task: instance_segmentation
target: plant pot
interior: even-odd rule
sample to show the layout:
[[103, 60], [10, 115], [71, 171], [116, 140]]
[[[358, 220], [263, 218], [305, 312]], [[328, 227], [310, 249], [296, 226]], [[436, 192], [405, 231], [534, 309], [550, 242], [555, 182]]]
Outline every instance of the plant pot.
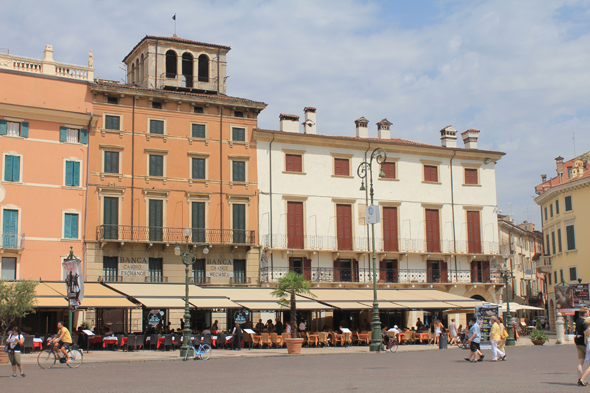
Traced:
[[8, 357], [8, 353], [7, 353], [2, 350], [1, 352], [0, 350], [0, 364], [4, 363], [8, 363], [9, 361]]
[[286, 342], [288, 354], [300, 354], [301, 350], [304, 340], [303, 338], [288, 338], [284, 340]]
[[536, 345], [544, 345], [544, 342], [546, 341], [542, 340], [532, 340], [533, 344]]

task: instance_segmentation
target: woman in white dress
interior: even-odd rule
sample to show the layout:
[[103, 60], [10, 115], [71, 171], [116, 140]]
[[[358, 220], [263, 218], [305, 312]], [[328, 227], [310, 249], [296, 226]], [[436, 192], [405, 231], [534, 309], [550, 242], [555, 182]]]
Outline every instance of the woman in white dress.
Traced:
[[441, 328], [442, 324], [441, 322], [437, 320], [434, 324], [435, 332], [435, 336], [434, 343], [435, 345], [439, 344], [439, 340], [441, 332]]
[[451, 345], [456, 345], [457, 343], [457, 326], [455, 322], [455, 320], [453, 317], [449, 326], [449, 331], [451, 338], [450, 346]]

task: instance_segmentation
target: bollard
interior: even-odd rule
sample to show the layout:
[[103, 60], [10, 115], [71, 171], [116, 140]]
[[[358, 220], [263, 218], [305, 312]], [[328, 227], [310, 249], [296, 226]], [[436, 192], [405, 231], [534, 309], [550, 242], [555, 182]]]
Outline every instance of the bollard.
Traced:
[[557, 313], [556, 325], [556, 329], [557, 337], [556, 344], [564, 344], [565, 340], [564, 321], [564, 319], [561, 313]]

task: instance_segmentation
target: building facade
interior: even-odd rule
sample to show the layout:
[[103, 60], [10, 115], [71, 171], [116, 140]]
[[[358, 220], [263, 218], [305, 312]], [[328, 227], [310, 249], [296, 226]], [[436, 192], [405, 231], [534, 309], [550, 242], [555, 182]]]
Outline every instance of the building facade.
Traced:
[[547, 273], [548, 293], [548, 305], [550, 321], [555, 321], [558, 309], [567, 315], [573, 316], [575, 310], [570, 303], [565, 301], [561, 293], [556, 296], [555, 286], [568, 286], [579, 282], [588, 283], [590, 275], [590, 267], [587, 262], [587, 257], [590, 253], [590, 245], [585, 240], [585, 233], [590, 232], [590, 206], [588, 202], [590, 198], [590, 168], [588, 153], [565, 162], [562, 157], [556, 157], [556, 176], [548, 179], [546, 175], [542, 175], [542, 183], [535, 187], [536, 196], [535, 201], [540, 207], [543, 230], [544, 256], [538, 261], [537, 268]]
[[0, 165], [0, 234], [1, 277], [8, 280], [23, 279], [63, 280], [62, 260], [67, 256], [71, 247], [79, 258], [83, 253], [83, 241], [86, 231], [85, 205], [87, 196], [87, 164], [88, 130], [92, 125], [92, 97], [88, 88], [93, 79], [93, 57], [90, 51], [88, 66], [75, 66], [58, 63], [53, 58], [53, 48], [47, 44], [43, 60], [31, 59], [0, 52], [0, 150], [2, 154]]
[[[146, 37], [124, 59], [128, 72], [128, 83], [99, 80], [91, 87], [94, 114], [99, 117], [97, 126], [90, 131], [90, 165], [88, 214], [89, 230], [96, 235], [87, 237], [87, 280], [111, 282], [185, 283], [185, 267], [180, 256], [175, 255], [176, 243], [188, 243], [198, 257], [191, 269], [191, 281], [199, 285], [258, 285], [259, 273], [257, 167], [257, 152], [252, 140], [252, 131], [257, 123], [257, 116], [266, 105], [259, 102], [225, 95], [225, 55], [231, 48], [170, 37]], [[200, 315], [200, 325], [211, 323], [211, 318], [225, 321], [225, 316], [206, 311]], [[131, 329], [142, 330], [141, 321], [147, 317], [133, 314]], [[176, 327], [183, 311], [177, 308], [167, 318]], [[188, 239], [183, 236], [183, 228], [190, 228], [192, 232]], [[195, 69], [195, 78], [186, 78]]]
[[[372, 272], [370, 228], [365, 219], [371, 181], [361, 182], [356, 170], [362, 162], [369, 160], [373, 150], [379, 146], [386, 151], [387, 159], [382, 165], [373, 162], [374, 205], [378, 207], [382, 222], [375, 225], [375, 241], [377, 253], [378, 286], [382, 288], [435, 288], [442, 291], [491, 302], [497, 302], [502, 281], [490, 268], [490, 262], [499, 256], [498, 226], [496, 208], [495, 164], [504, 153], [476, 149], [479, 131], [471, 130], [462, 133], [466, 148], [457, 148], [456, 131], [450, 126], [440, 131], [442, 146], [428, 145], [391, 137], [390, 123], [385, 119], [377, 124], [377, 137], [369, 137], [368, 120], [361, 118], [356, 121], [356, 137], [317, 135], [316, 108], [306, 107], [302, 133], [299, 129], [299, 117], [294, 115], [280, 115], [280, 131], [255, 130], [259, 161], [258, 174], [260, 193], [260, 227], [263, 256], [261, 264], [261, 282], [273, 285], [289, 271], [297, 271], [313, 282], [314, 287], [366, 287], [372, 285]], [[405, 310], [401, 324], [411, 326], [421, 312]]]

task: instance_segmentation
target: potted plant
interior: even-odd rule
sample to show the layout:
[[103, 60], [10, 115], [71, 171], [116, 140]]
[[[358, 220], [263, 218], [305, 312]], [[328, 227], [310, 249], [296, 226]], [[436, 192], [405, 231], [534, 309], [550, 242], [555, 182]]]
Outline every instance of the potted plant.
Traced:
[[[278, 280], [278, 286], [272, 293], [273, 296], [279, 298], [278, 303], [282, 306], [290, 308], [290, 323], [292, 335], [293, 336], [297, 328], [296, 311], [296, 295], [306, 295], [314, 297], [316, 296], [308, 290], [312, 284], [310, 281], [305, 280], [304, 276], [293, 271], [291, 271], [283, 277]], [[303, 343], [303, 338], [295, 338], [293, 337], [285, 340], [289, 354], [299, 354]]]
[[[34, 281], [26, 280], [14, 282], [6, 282], [0, 278], [0, 325], [1, 335], [0, 344], [4, 348], [6, 335], [9, 329], [17, 319], [22, 318], [30, 313], [34, 313], [36, 304], [35, 289], [38, 282]], [[8, 354], [0, 350], [0, 363], [8, 363]]]
[[532, 332], [530, 336], [530, 338], [534, 345], [543, 345], [544, 343], [545, 342], [549, 340], [547, 334], [543, 331], [539, 329], [535, 328]]

